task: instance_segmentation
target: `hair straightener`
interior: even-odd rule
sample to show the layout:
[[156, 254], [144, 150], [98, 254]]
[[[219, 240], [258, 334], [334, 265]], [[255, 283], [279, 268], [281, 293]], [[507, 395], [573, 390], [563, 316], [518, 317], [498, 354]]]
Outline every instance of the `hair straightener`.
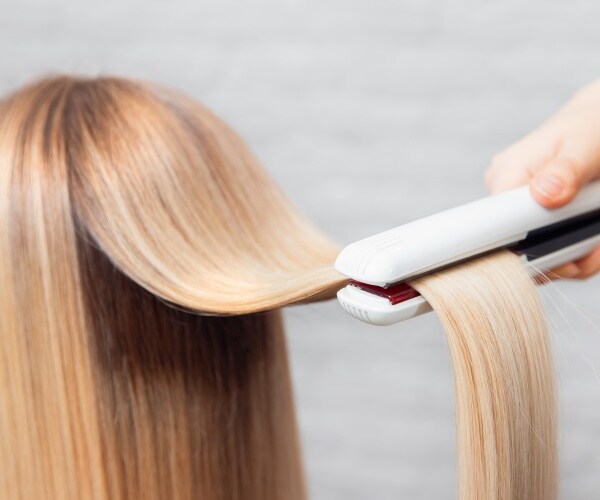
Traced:
[[334, 267], [351, 280], [337, 295], [339, 302], [348, 313], [362, 321], [376, 325], [387, 325], [402, 321], [431, 311], [431, 307], [425, 299], [406, 282], [417, 277], [499, 249], [509, 249], [520, 255], [531, 274], [548, 271], [560, 265], [584, 256], [600, 244], [600, 180], [585, 186], [571, 203], [559, 209], [548, 209], [541, 206], [531, 196], [527, 186], [485, 198], [438, 213], [350, 244], [340, 252]]

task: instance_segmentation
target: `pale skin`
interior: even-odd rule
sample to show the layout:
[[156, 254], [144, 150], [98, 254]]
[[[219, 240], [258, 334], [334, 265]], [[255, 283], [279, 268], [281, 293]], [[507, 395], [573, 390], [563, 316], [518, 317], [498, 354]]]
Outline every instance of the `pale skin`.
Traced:
[[[578, 91], [569, 102], [552, 117], [531, 133], [495, 156], [487, 170], [485, 178], [487, 186], [492, 194], [528, 184], [533, 197], [542, 205], [551, 208], [557, 208], [569, 203], [576, 195], [583, 185], [595, 179], [600, 179], [600, 79]], [[600, 246], [590, 254], [583, 258], [555, 269], [549, 278], [584, 279], [600, 272]]]

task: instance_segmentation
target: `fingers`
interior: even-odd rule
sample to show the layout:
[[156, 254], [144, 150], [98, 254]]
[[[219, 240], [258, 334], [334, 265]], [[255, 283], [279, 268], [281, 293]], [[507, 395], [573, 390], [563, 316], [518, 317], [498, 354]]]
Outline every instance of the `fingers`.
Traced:
[[[596, 178], [600, 178], [600, 81], [578, 93], [573, 100], [540, 127], [495, 157], [486, 174], [486, 184], [492, 194], [528, 184], [533, 198], [542, 205], [549, 208], [557, 208], [568, 204], [585, 184]], [[600, 272], [600, 247], [586, 257], [564, 265], [537, 279], [542, 282], [551, 279], [584, 279]]]
[[573, 262], [565, 264], [548, 272], [536, 277], [536, 281], [539, 285], [552, 280], [563, 279], [586, 279], [599, 273], [600, 273], [600, 246], [591, 253], [583, 258]]
[[544, 284], [550, 281], [558, 280], [563, 279], [576, 279], [580, 271], [579, 267], [573, 262], [571, 262], [558, 267], [549, 271], [543, 272], [535, 276], [535, 280], [537, 284]]
[[590, 254], [582, 259], [578, 260], [575, 264], [579, 267], [580, 271], [576, 278], [579, 279], [586, 279], [600, 272], [600, 247], [597, 248]]
[[572, 262], [563, 265], [559, 267], [552, 270], [550, 274], [551, 274], [550, 279], [575, 279], [579, 275], [580, 271], [579, 267], [576, 263]]
[[[486, 173], [485, 180], [489, 191], [493, 194], [528, 184], [532, 195], [536, 201], [549, 208], [557, 208], [565, 205], [573, 199], [584, 184], [596, 177], [600, 177], [600, 140], [589, 140], [583, 144], [573, 141], [556, 152], [558, 140], [551, 133], [542, 130], [495, 157]], [[539, 145], [545, 141], [546, 149]]]
[[554, 156], [557, 138], [554, 129], [550, 127], [542, 127], [527, 136], [507, 149], [495, 156], [486, 172], [485, 179], [488, 190], [493, 194], [527, 185], [539, 170], [545, 166]]
[[582, 186], [592, 178], [594, 173], [584, 159], [577, 160], [573, 160], [563, 157], [559, 157], [548, 164], [535, 174], [530, 184], [530, 190], [533, 197], [541, 204], [550, 208], [554, 208], [563, 206], [570, 202], [576, 195]]
[[499, 154], [493, 161], [485, 176], [486, 185], [490, 193], [494, 194], [521, 186], [526, 185], [530, 180], [532, 175], [528, 169], [522, 167], [519, 162], [511, 163]]

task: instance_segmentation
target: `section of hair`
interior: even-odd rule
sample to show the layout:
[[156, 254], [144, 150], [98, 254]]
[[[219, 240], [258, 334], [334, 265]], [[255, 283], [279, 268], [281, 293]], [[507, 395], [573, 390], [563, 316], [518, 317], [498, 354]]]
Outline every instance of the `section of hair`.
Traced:
[[101, 389], [95, 384], [88, 352], [89, 344], [88, 321], [82, 305], [75, 230], [71, 214], [69, 186], [63, 152], [45, 140], [63, 139], [51, 116], [51, 110], [60, 100], [59, 91], [36, 88], [0, 105], [0, 305], [0, 464], [0, 498], [16, 499], [105, 498], [100, 494], [106, 486], [100, 442], [103, 438], [99, 431], [97, 394]]
[[[305, 495], [285, 345], [278, 311], [230, 317], [202, 317], [176, 308], [152, 294], [113, 265], [118, 262], [155, 293], [172, 278], [175, 290], [184, 278], [199, 290], [194, 299], [199, 308], [208, 289], [232, 286], [235, 276], [250, 280], [260, 244], [265, 246], [263, 275], [269, 260], [277, 270], [285, 257], [267, 259], [267, 240], [252, 240], [249, 232], [226, 238], [251, 220], [235, 221], [233, 215], [256, 217], [250, 199], [247, 210], [228, 197], [238, 183], [252, 182], [259, 199], [262, 181], [242, 178], [265, 175], [249, 169], [220, 181], [220, 166], [240, 161], [232, 151], [230, 159], [189, 158], [189, 164], [169, 162], [180, 146], [166, 140], [169, 121], [151, 105], [143, 111], [136, 108], [134, 96], [143, 91], [131, 90], [131, 100], [124, 98], [119, 88], [138, 89], [127, 82], [53, 79], [26, 88], [0, 104], [0, 474], [0, 499], [211, 499], [303, 499]], [[289, 215], [300, 238], [319, 235], [296, 215]], [[238, 256], [251, 269], [246, 275], [228, 267]], [[316, 249], [292, 270], [292, 275], [317, 260]], [[113, 197], [96, 204], [95, 182]], [[109, 118], [128, 114], [136, 119], [127, 128]], [[305, 297], [320, 288], [314, 283], [292, 297]], [[200, 262], [183, 275], [193, 251]], [[147, 141], [147, 121], [160, 130]], [[296, 251], [326, 243], [316, 238]], [[233, 228], [222, 227], [227, 209]], [[123, 155], [121, 148], [133, 148], [137, 154]], [[232, 293], [237, 301], [244, 301], [244, 293]], [[274, 211], [273, 220], [289, 218]], [[161, 296], [175, 301], [176, 292]], [[320, 257], [332, 251], [327, 244]], [[192, 193], [206, 199], [190, 200]], [[206, 187], [192, 189], [190, 183]]]
[[458, 463], [459, 471], [459, 498], [466, 500], [476, 499], [491, 500], [550, 500], [556, 497], [557, 465], [556, 438], [556, 415], [553, 372], [547, 329], [535, 287], [519, 259], [511, 252], [501, 252], [417, 280], [412, 284], [430, 303], [441, 319], [445, 329], [453, 365], [456, 396]]
[[230, 317], [208, 317], [191, 314], [169, 307], [123, 275], [97, 250], [87, 245], [82, 251], [82, 273], [91, 326], [92, 358], [97, 386], [101, 441], [109, 498], [137, 499], [304, 499], [305, 494], [283, 328], [278, 311]]
[[[240, 140], [226, 125], [202, 106], [171, 90], [115, 78], [86, 79], [54, 78], [26, 87], [0, 104], [0, 499], [221, 499], [300, 500], [305, 497], [285, 344], [278, 312], [263, 312], [291, 303], [332, 297], [345, 280], [332, 269], [338, 247], [296, 212]], [[460, 498], [549, 500], [555, 497], [556, 467], [553, 378], [546, 330], [533, 285], [515, 256], [504, 252], [414, 281], [414, 285], [436, 309], [446, 329], [456, 376]], [[188, 311], [239, 316], [213, 317], [193, 315]]]
[[183, 307], [206, 313], [235, 314], [260, 311], [299, 301], [332, 297], [345, 279], [334, 271], [332, 264], [338, 251], [337, 247], [293, 208], [237, 135], [217, 117], [195, 102], [173, 91], [116, 79], [102, 79], [91, 82], [65, 82], [69, 86], [62, 127], [70, 134], [67, 160], [71, 169], [76, 213], [101, 248], [125, 274], [159, 297]]

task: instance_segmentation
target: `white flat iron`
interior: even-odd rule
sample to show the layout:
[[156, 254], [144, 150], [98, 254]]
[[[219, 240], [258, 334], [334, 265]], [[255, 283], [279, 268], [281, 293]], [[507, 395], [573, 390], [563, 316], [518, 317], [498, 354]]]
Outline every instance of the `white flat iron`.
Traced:
[[375, 325], [387, 325], [402, 321], [431, 311], [431, 306], [419, 293], [408, 285], [406, 281], [491, 251], [507, 248], [519, 254], [532, 274], [550, 270], [560, 265], [582, 257], [600, 245], [600, 180], [586, 186], [570, 204], [558, 209], [548, 209], [541, 206], [531, 196], [527, 186], [468, 203], [395, 228], [353, 243], [344, 248], [336, 259], [335, 268], [352, 281], [337, 293], [338, 301], [348, 313], [360, 320]]

